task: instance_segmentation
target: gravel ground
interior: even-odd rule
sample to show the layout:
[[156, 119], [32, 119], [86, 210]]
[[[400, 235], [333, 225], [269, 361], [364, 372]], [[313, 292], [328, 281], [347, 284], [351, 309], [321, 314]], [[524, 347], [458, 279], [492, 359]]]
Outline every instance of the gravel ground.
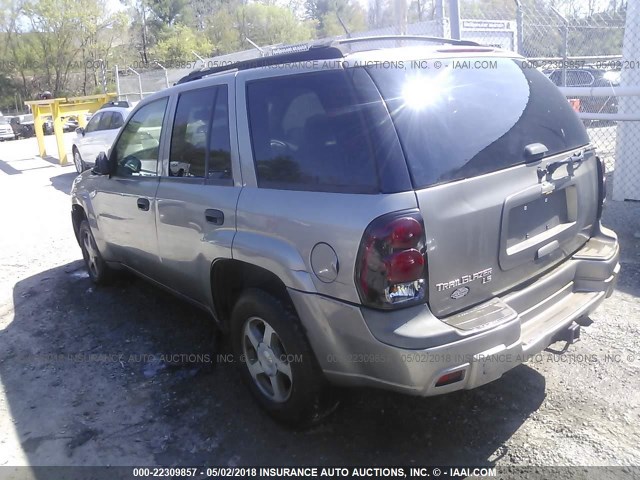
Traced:
[[[0, 384], [0, 465], [297, 465], [301, 464], [426, 465], [636, 465], [640, 464], [640, 204], [608, 202], [604, 222], [618, 231], [621, 237], [623, 266], [617, 290], [592, 317], [594, 323], [583, 331], [583, 339], [562, 356], [546, 353], [536, 361], [512, 369], [502, 379], [475, 390], [424, 399], [371, 390], [344, 390], [340, 409], [323, 424], [307, 431], [291, 431], [269, 420], [256, 406], [236, 374], [234, 366], [215, 359], [226, 353], [226, 346], [215, 352], [215, 334], [208, 316], [138, 279], [126, 277], [106, 289], [91, 286], [71, 229], [68, 191], [75, 174], [73, 167], [59, 167], [50, 161], [33, 158], [35, 139], [0, 144]], [[198, 361], [160, 361], [160, 355], [195, 354]]]

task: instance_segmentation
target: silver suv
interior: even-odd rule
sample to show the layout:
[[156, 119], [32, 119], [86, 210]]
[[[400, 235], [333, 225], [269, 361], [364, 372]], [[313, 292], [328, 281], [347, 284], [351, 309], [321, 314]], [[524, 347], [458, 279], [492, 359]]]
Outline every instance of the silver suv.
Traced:
[[599, 223], [605, 196], [604, 168], [571, 106], [552, 82], [513, 53], [462, 41], [440, 40], [433, 45], [350, 52], [354, 39], [193, 73], [174, 86], [144, 99], [131, 113], [108, 155], [98, 155], [95, 167], [76, 178], [72, 191], [72, 222], [92, 279], [101, 284], [117, 269], [126, 268], [207, 310], [231, 340], [242, 376], [261, 405], [279, 420], [297, 424], [316, 421], [336, 405], [330, 386], [372, 386], [426, 397], [487, 384], [556, 341], [575, 342], [582, 322], [612, 292], [619, 269], [617, 236]]

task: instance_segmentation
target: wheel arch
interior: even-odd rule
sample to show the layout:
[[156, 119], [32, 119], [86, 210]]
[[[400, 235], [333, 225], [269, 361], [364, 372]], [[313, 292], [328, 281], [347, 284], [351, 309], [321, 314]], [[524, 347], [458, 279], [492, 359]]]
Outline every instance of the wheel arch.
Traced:
[[289, 305], [295, 308], [283, 280], [274, 273], [260, 266], [234, 259], [220, 259], [213, 262], [210, 273], [210, 283], [213, 307], [216, 319], [222, 329], [228, 331], [230, 317], [233, 308], [241, 293], [247, 289], [254, 288], [263, 290]]
[[78, 204], [72, 204], [72, 223], [75, 236], [77, 241], [79, 242], [79, 231], [80, 225], [83, 220], [87, 218], [86, 212], [82, 206]]

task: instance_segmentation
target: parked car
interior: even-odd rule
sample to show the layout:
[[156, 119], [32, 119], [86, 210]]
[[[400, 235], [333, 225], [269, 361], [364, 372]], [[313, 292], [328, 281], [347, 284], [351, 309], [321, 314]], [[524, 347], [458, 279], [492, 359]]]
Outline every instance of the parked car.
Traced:
[[35, 134], [33, 116], [29, 114], [30, 115], [19, 115], [12, 118], [11, 123], [12, 126], [17, 133], [17, 138], [29, 138]]
[[[608, 70], [586, 67], [588, 68], [579, 68], [567, 69], [566, 76], [566, 86], [571, 87], [607, 87], [611, 88], [611, 97], [576, 96], [580, 101], [580, 111], [591, 113], [609, 113], [613, 114], [617, 113], [618, 109], [617, 97], [615, 95], [615, 88], [619, 86], [619, 72]], [[556, 86], [562, 86], [562, 69], [544, 70], [544, 72]], [[588, 125], [592, 121], [586, 121]]]
[[12, 128], [16, 138], [28, 138], [34, 135], [34, 124], [33, 115], [18, 115], [10, 119], [10, 124]]
[[[524, 59], [516, 54], [464, 41], [440, 40], [447, 44], [385, 49], [348, 53], [349, 38], [336, 44], [310, 46], [308, 50], [271, 56], [193, 73], [171, 87], [145, 98], [132, 111], [109, 152], [100, 154], [94, 168], [76, 177], [71, 191], [73, 227], [92, 281], [102, 284], [121, 267], [131, 270], [208, 311], [233, 345], [238, 371], [262, 407], [279, 420], [302, 425], [317, 421], [335, 407], [331, 386], [370, 386], [424, 397], [485, 385], [555, 342], [574, 343], [587, 316], [612, 292], [620, 268], [617, 235], [599, 223], [605, 195], [604, 169], [580, 120], [555, 85], [537, 70], [522, 67]], [[485, 63], [496, 68], [464, 68]]]
[[0, 116], [0, 141], [16, 139], [16, 136], [11, 125], [11, 117]]
[[80, 127], [76, 128], [77, 135], [73, 142], [72, 150], [75, 168], [79, 173], [93, 166], [96, 158], [99, 153], [108, 151], [131, 109], [127, 107], [109, 106], [98, 110], [91, 118], [84, 129]]
[[79, 126], [78, 119], [74, 116], [70, 117], [68, 117], [63, 119], [63, 131], [66, 132], [72, 132], [76, 130]]
[[46, 135], [52, 135], [54, 132], [53, 118], [50, 116], [48, 116], [43, 119], [43, 134]]

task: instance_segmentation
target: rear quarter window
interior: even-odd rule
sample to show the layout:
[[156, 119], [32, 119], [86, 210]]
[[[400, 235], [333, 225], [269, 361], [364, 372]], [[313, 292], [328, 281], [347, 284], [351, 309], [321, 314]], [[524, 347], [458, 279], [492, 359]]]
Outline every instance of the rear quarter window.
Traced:
[[264, 188], [351, 193], [378, 193], [385, 190], [380, 181], [379, 168], [385, 169], [395, 161], [400, 161], [406, 172], [398, 139], [380, 95], [370, 78], [361, 68], [356, 71], [335, 70], [275, 77], [253, 81], [247, 84], [247, 99], [251, 139], [254, 156], [258, 186]]
[[392, 115], [416, 188], [480, 175], [523, 163], [525, 147], [532, 143], [543, 143], [548, 149], [548, 156], [573, 149], [590, 143], [586, 131], [564, 96], [543, 73], [525, 66], [518, 59], [488, 58], [493, 68], [468, 68], [476, 59], [464, 64], [465, 59], [445, 60], [441, 69], [408, 68], [402, 69], [388, 69], [372, 68], [368, 70], [381, 92]]

